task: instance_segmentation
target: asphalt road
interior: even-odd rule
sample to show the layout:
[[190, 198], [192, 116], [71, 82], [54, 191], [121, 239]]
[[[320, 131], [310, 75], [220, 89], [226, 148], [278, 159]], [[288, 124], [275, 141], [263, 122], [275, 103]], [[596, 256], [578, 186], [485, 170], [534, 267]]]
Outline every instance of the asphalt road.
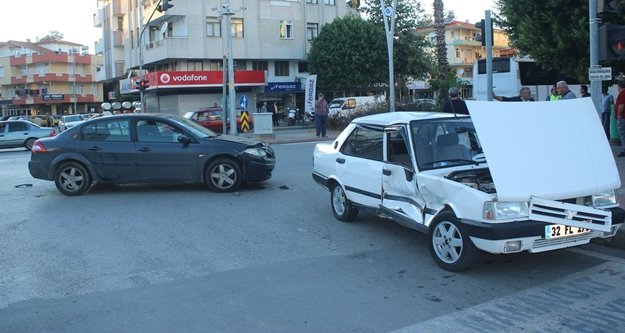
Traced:
[[353, 223], [337, 222], [330, 211], [329, 194], [313, 182], [310, 174], [314, 142], [274, 145], [279, 160], [273, 178], [264, 184], [249, 186], [234, 194], [211, 193], [205, 186], [100, 186], [80, 197], [65, 197], [49, 182], [32, 179], [26, 168], [30, 153], [20, 150], [0, 151], [0, 332], [441, 332], [625, 332], [625, 252], [596, 245], [548, 253], [501, 256], [484, 255], [478, 266], [460, 275], [439, 269], [429, 256], [424, 235], [366, 213]]

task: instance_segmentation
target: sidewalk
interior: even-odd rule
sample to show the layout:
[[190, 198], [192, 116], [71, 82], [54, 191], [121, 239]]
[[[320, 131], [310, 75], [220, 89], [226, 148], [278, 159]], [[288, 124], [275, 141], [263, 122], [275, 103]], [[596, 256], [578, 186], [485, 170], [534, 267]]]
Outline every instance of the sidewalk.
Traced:
[[[263, 140], [268, 143], [273, 144], [305, 142], [323, 141], [334, 140], [340, 133], [340, 131], [327, 131], [327, 137], [316, 137], [314, 126], [278, 126], [274, 128], [273, 134], [254, 136], [253, 132], [245, 135], [252, 137], [256, 137]], [[616, 192], [617, 200], [622, 208], [625, 208], [625, 157], [616, 157], [622, 150], [620, 144], [610, 144], [621, 180], [621, 186]], [[596, 242], [625, 250], [625, 227], [621, 227], [615, 236], [611, 239], [606, 240], [602, 239], [596, 240]]]

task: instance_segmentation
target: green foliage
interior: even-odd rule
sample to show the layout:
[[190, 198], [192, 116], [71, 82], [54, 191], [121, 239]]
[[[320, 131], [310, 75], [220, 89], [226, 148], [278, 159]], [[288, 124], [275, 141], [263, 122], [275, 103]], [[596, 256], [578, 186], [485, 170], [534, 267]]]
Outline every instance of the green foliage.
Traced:
[[354, 119], [364, 116], [376, 114], [389, 112], [389, 108], [388, 103], [384, 101], [385, 102], [368, 103], [351, 112], [345, 117], [328, 117], [328, 128], [332, 130], [342, 130]]
[[[420, 1], [415, 0], [397, 0], [396, 9], [395, 33], [413, 32], [419, 25], [425, 21], [424, 11], [421, 7]], [[359, 10], [363, 12], [370, 22], [374, 22], [384, 28], [384, 26], [382, 11], [379, 0], [366, 0], [365, 5]], [[385, 0], [385, 6], [392, 6], [392, 0]]]
[[[588, 81], [587, 76], [589, 64], [589, 26], [588, 1], [545, 0], [541, 1], [529, 0], [495, 0], [495, 5], [498, 10], [499, 14], [495, 16], [495, 24], [504, 30], [508, 35], [512, 46], [517, 48], [524, 54], [528, 55], [545, 69], [550, 70], [557, 70], [569, 76], [576, 77], [582, 81]], [[621, 16], [620, 21], [625, 22]]]
[[384, 30], [374, 24], [355, 16], [347, 16], [343, 18], [338, 18], [323, 27], [318, 37], [311, 42], [311, 48], [308, 57], [310, 72], [318, 75], [318, 89], [335, 91], [340, 90], [354, 90], [382, 82], [387, 82], [388, 65]]

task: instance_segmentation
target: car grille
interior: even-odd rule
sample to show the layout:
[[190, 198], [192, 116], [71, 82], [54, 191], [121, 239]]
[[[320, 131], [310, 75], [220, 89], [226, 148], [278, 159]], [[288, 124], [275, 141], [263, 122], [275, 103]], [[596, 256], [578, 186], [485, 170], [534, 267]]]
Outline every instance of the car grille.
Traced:
[[575, 245], [587, 243], [591, 238], [596, 237], [596, 234], [592, 232], [584, 234], [580, 234], [572, 236], [550, 239], [541, 238], [534, 241], [530, 252], [540, 252], [558, 248], [570, 247]]
[[611, 225], [611, 212], [586, 206], [561, 202], [533, 197], [530, 201], [530, 206], [529, 217], [533, 220], [542, 221], [551, 223], [560, 224], [609, 232]]

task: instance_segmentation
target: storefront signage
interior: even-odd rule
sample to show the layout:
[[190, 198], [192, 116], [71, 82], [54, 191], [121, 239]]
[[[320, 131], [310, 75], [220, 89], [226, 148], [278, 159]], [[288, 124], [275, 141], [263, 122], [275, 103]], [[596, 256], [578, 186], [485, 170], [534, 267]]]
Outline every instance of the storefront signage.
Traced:
[[292, 92], [301, 91], [301, 83], [299, 82], [269, 82], [265, 89], [265, 92]]
[[64, 94], [47, 94], [42, 96], [44, 101], [55, 100], [64, 100]]

